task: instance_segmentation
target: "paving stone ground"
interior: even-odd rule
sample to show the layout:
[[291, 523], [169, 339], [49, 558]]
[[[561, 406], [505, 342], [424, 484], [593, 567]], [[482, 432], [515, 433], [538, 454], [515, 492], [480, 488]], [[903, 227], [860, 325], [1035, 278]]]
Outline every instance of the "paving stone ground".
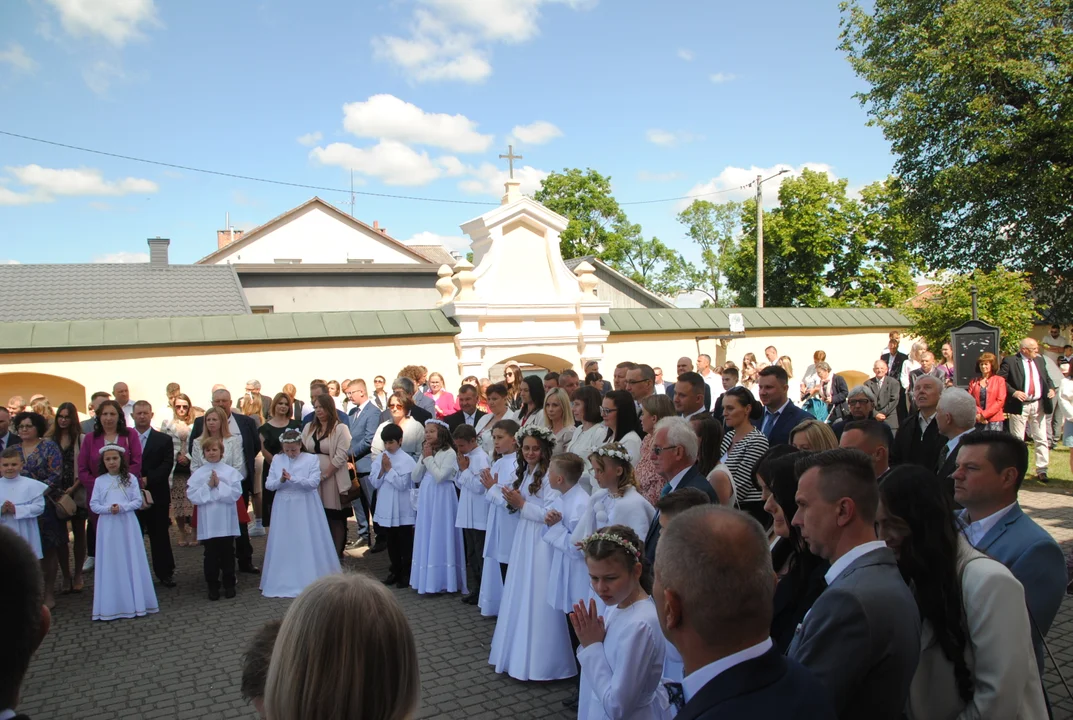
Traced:
[[[157, 586], [161, 613], [145, 618], [104, 623], [91, 621], [92, 577], [83, 594], [58, 597], [52, 629], [31, 664], [19, 709], [33, 718], [95, 720], [127, 718], [215, 720], [225, 718], [255, 719], [256, 713], [240, 697], [241, 656], [259, 625], [284, 613], [290, 601], [261, 597], [255, 576], [241, 575], [238, 597], [209, 603], [201, 576], [201, 549], [175, 547], [179, 586], [171, 590]], [[418, 718], [460, 718], [488, 720], [510, 716], [519, 720], [574, 717], [562, 709], [561, 700], [569, 694], [570, 683], [521, 683], [495, 673], [486, 662], [495, 621], [481, 617], [476, 608], [462, 605], [457, 595], [421, 596], [410, 590], [394, 590], [414, 630], [421, 660], [422, 696]], [[1026, 511], [1054, 535], [1066, 551], [1073, 549], [1073, 495], [1023, 491], [1021, 501]], [[1069, 682], [1073, 685], [1073, 597], [1068, 596], [1047, 639]], [[1073, 720], [1073, 704], [1049, 662], [1045, 681], [1058, 720]], [[380, 577], [386, 574], [386, 554], [348, 558], [346, 569]], [[266, 541], [254, 538], [255, 558], [259, 565]]]

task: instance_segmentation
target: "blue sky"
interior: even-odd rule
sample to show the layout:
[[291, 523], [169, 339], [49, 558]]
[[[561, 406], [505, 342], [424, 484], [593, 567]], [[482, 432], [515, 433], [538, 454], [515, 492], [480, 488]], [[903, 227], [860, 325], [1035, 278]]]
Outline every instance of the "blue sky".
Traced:
[[[0, 130], [115, 153], [194, 167], [332, 188], [348, 189], [353, 168], [356, 190], [495, 204], [507, 169], [497, 156], [513, 141], [525, 190], [533, 190], [545, 173], [567, 167], [591, 167], [612, 176], [616, 197], [623, 203], [731, 189], [774, 167], [822, 166], [857, 188], [887, 175], [893, 163], [887, 144], [851, 95], [862, 87], [837, 48], [837, 2], [685, 0], [413, 0], [305, 3], [124, 0], [5, 0], [0, 3]], [[284, 187], [159, 167], [0, 136], [0, 261], [47, 262], [142, 259], [147, 236], [170, 237], [172, 262], [192, 262], [215, 249], [215, 231], [224, 227], [225, 212], [237, 228], [253, 227], [316, 195], [347, 208], [349, 193]], [[484, 211], [481, 206], [358, 196], [354, 215], [404, 241], [462, 243], [458, 225]], [[674, 216], [686, 202], [625, 205], [633, 223], [696, 258]], [[706, 199], [739, 199], [751, 191], [735, 191]]]

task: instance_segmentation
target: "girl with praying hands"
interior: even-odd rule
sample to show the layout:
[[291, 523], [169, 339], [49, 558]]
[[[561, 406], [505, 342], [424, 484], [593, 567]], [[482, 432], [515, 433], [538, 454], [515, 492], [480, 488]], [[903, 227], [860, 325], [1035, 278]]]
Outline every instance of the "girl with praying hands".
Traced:
[[279, 436], [283, 453], [275, 455], [265, 486], [276, 495], [274, 501], [276, 523], [268, 539], [260, 586], [265, 597], [296, 597], [310, 584], [324, 575], [340, 572], [340, 565], [318, 494], [320, 482], [320, 463], [314, 455], [302, 452], [300, 430], [288, 429]]
[[409, 578], [410, 586], [420, 594], [467, 592], [465, 556], [461, 530], [455, 524], [459, 502], [454, 480], [458, 472], [457, 450], [446, 422], [433, 418], [425, 422], [425, 442], [421, 460], [414, 467], [412, 473], [413, 484], [419, 491], [411, 572]]

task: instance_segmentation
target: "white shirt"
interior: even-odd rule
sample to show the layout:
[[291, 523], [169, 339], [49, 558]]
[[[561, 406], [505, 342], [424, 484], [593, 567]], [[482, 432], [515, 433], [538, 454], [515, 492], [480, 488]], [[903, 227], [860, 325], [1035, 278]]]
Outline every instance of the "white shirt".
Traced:
[[133, 410], [134, 408], [134, 401], [129, 400], [126, 404], [122, 406], [124, 412], [127, 428], [134, 428]]
[[688, 415], [683, 415], [684, 419], [688, 420], [697, 415], [703, 413], [708, 412], [707, 408], [702, 407], [692, 413]]
[[701, 374], [705, 383], [709, 386], [711, 393], [712, 406], [705, 409], [709, 410], [714, 409], [714, 405], [716, 400], [724, 391], [722, 387], [721, 376], [720, 374], [713, 372], [709, 369], [709, 373], [706, 375]]
[[933, 412], [931, 416], [925, 417], [922, 413], [918, 415], [918, 424], [921, 437], [924, 435], [929, 425], [934, 421], [935, 413]]
[[[228, 417], [228, 425], [232, 436], [239, 438], [240, 448], [242, 444], [242, 436], [241, 431], [235, 418], [232, 412]], [[244, 462], [239, 472], [243, 480], [246, 479], [246, 468]]]
[[140, 438], [142, 450], [144, 450], [147, 443], [147, 440], [151, 430], [151, 427], [142, 432], [138, 432], [136, 427], [134, 428]]
[[9, 720], [12, 718], [16, 717], [17, 713], [11, 709], [7, 709], [0, 712], [0, 720]]
[[948, 457], [953, 454], [961, 438], [966, 435], [975, 430], [975, 427], [961, 433], [948, 440], [947, 444]]
[[719, 675], [737, 665], [758, 657], [762, 656], [772, 648], [773, 644], [772, 639], [768, 638], [762, 642], [704, 666], [683, 678], [682, 685], [684, 701], [688, 703], [706, 684]]
[[867, 542], [853, 548], [846, 553], [832, 564], [825, 575], [825, 580], [829, 586], [845, 571], [852, 562], [866, 554], [875, 550], [888, 547], [884, 541], [877, 540], [875, 541]]
[[958, 518], [962, 525], [962, 531], [966, 539], [969, 543], [975, 547], [990, 530], [996, 525], [1014, 508], [1017, 501], [982, 519], [967, 523], [965, 521], [968, 516], [968, 510], [963, 510], [959, 513]]
[[1057, 361], [1065, 345], [1070, 344], [1070, 340], [1060, 333], [1057, 338], [1053, 337], [1049, 334], [1042, 339], [1041, 344], [1059, 347], [1058, 351], [1045, 350], [1045, 354]]
[[777, 411], [771, 411], [765, 407], [765, 411], [760, 421], [760, 428], [762, 433], [765, 425], [768, 421], [768, 413], [771, 413], [770, 426], [773, 427], [778, 421], [780, 415], [791, 403], [788, 397], [786, 401]]
[[660, 395], [666, 395], [666, 388], [661, 381], [654, 384], [654, 390], [655, 394]]
[[471, 426], [475, 426], [475, 420], [476, 408], [473, 413], [467, 413], [463, 410], [464, 423]]
[[687, 467], [682, 470], [671, 479], [670, 483], [671, 491], [676, 490], [678, 485], [690, 468], [691, 467]]
[[[1029, 396], [1025, 402], [1033, 402], [1039, 400], [1043, 393], [1043, 388], [1041, 384], [1037, 366], [1033, 359], [1029, 359], [1022, 354], [1018, 354], [1024, 366], [1025, 376], [1023, 391]], [[1034, 387], [1035, 392], [1031, 393], [1029, 387]]]

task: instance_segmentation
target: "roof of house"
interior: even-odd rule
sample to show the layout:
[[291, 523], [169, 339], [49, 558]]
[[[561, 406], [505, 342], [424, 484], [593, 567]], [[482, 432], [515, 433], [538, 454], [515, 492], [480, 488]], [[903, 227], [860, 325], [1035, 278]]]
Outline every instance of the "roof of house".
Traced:
[[426, 257], [429, 261], [438, 265], [446, 264], [453, 267], [458, 259], [452, 255], [446, 247], [442, 245], [409, 245], [409, 247]]
[[197, 264], [207, 264], [216, 262], [226, 255], [249, 245], [262, 235], [301, 212], [311, 205], [318, 205], [342, 221], [374, 235], [401, 252], [422, 262], [432, 262], [419, 251], [389, 236], [382, 229], [373, 227], [353, 217], [315, 195], [302, 204], [283, 213], [261, 225], [246, 232], [237, 240], [222, 247], [197, 261]]
[[589, 262], [594, 268], [599, 279], [628, 288], [641, 295], [651, 303], [650, 307], [661, 308], [675, 308], [674, 304], [648, 290], [641, 285], [594, 256], [584, 256], [565, 260], [566, 266], [573, 272], [581, 262]]
[[0, 322], [104, 320], [123, 318], [149, 318], [166, 316], [179, 312], [201, 315], [248, 314], [250, 310], [237, 275], [231, 267], [224, 265], [174, 265], [156, 266], [147, 262], [116, 264], [20, 264], [0, 265], [0, 287], [4, 288], [5, 301], [0, 304]]
[[706, 332], [729, 332], [730, 326], [729, 317], [731, 313], [742, 313], [746, 331], [813, 328], [822, 329], [835, 328], [870, 328], [899, 329], [907, 326], [910, 322], [901, 312], [892, 309], [792, 308], [703, 308], [643, 309], [621, 308], [612, 310], [603, 318], [603, 327], [611, 333]]

